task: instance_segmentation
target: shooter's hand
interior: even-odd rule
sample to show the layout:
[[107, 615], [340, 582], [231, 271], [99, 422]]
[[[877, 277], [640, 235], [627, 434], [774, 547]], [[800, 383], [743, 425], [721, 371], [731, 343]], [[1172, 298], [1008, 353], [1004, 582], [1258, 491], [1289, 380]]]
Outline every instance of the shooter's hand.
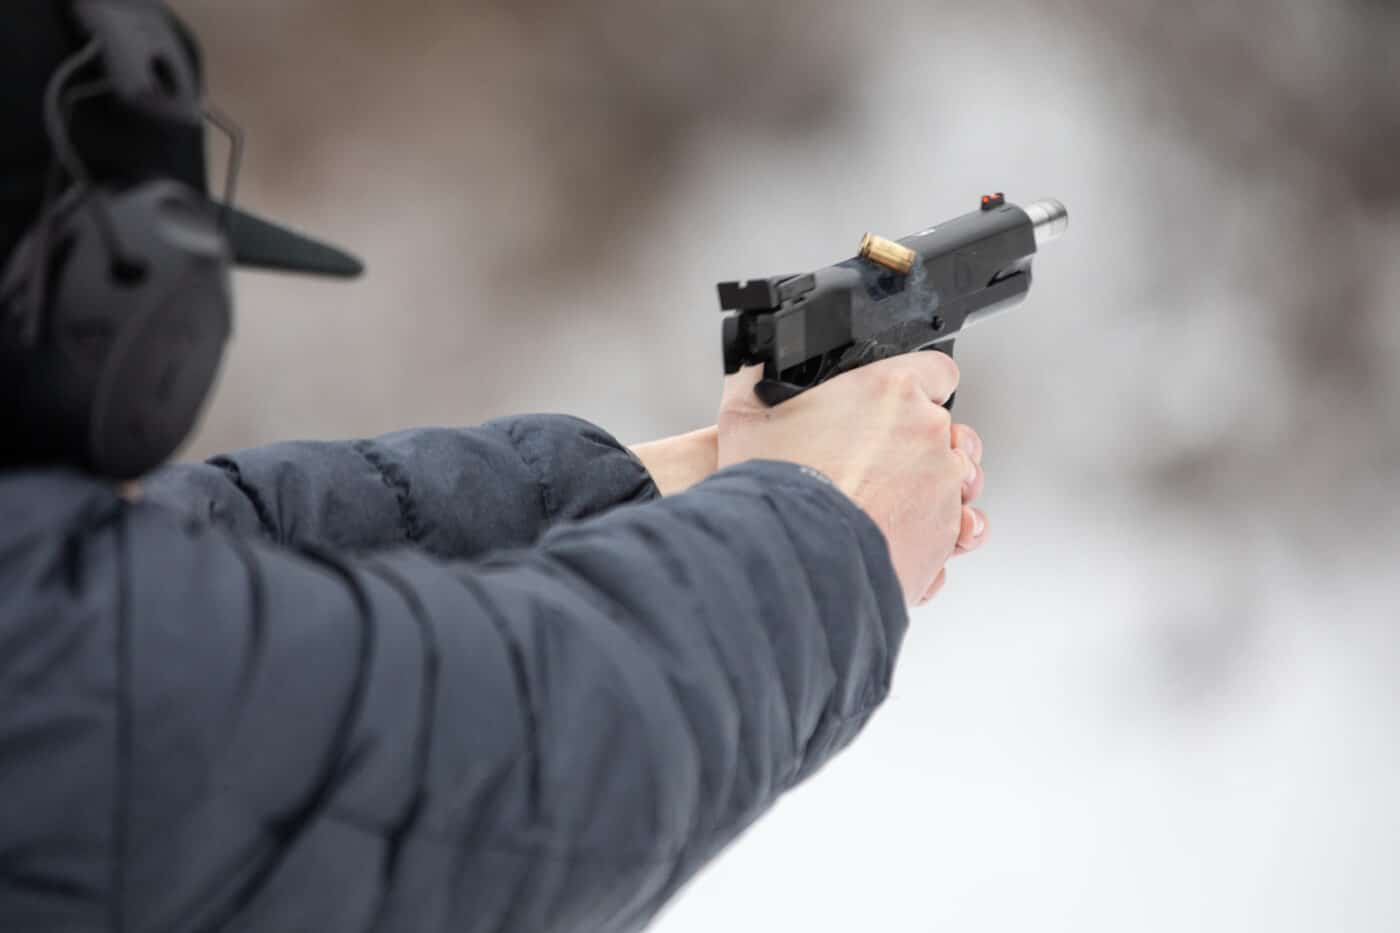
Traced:
[[809, 466], [826, 475], [873, 519], [885, 536], [907, 603], [920, 605], [936, 590], [944, 564], [960, 546], [969, 550], [981, 542], [976, 530], [977, 513], [965, 514], [964, 501], [980, 487], [980, 471], [967, 447], [976, 437], [959, 431], [963, 446], [956, 448], [951, 415], [940, 406], [957, 387], [959, 375], [955, 362], [943, 353], [911, 353], [866, 366], [835, 378], [779, 406], [768, 408], [755, 398], [753, 390], [762, 368], [753, 366], [727, 378], [718, 423], [718, 468], [749, 459], [785, 460]]

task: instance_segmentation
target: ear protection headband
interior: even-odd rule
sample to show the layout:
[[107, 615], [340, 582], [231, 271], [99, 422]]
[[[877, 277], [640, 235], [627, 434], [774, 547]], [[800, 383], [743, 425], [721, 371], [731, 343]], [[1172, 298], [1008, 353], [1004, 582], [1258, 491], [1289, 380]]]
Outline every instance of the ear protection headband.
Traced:
[[[115, 96], [124, 110], [157, 122], [200, 125], [206, 116], [233, 136], [233, 167], [242, 150], [237, 132], [202, 108], [197, 66], [161, 4], [152, 0], [74, 0], [71, 12], [89, 42], [54, 73], [45, 93], [45, 128], [54, 157], [42, 210], [0, 274], [0, 366], [11, 370], [3, 379], [18, 411], [19, 436], [11, 439], [28, 459], [68, 463], [114, 480], [136, 477], [168, 459], [192, 429], [216, 376], [230, 330], [232, 257], [227, 235], [228, 214], [190, 186], [166, 177], [122, 188], [95, 182], [71, 139], [70, 122], [76, 108], [96, 97]], [[231, 203], [232, 181], [223, 203]]]

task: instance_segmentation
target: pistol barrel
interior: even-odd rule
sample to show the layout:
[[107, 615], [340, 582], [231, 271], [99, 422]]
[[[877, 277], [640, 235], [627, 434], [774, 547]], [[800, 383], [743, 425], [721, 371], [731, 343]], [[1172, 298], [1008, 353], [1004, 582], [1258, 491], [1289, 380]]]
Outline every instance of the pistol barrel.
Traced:
[[1034, 228], [1035, 240], [1038, 247], [1061, 236], [1068, 229], [1068, 213], [1066, 208], [1060, 201], [1046, 198], [1026, 205], [1022, 208], [1031, 220]]

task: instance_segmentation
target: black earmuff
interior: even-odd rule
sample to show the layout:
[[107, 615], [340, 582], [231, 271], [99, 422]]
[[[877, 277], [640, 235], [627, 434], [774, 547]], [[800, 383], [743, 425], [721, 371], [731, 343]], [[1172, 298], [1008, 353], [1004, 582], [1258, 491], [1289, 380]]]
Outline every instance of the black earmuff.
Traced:
[[195, 67], [161, 4], [136, 0], [79, 0], [73, 4], [74, 17], [92, 41], [56, 72], [45, 99], [49, 142], [70, 185], [62, 195], [50, 198], [0, 275], [0, 307], [4, 312], [0, 356], [6, 390], [18, 394], [20, 437], [14, 439], [31, 459], [70, 463], [107, 478], [128, 479], [148, 471], [170, 457], [193, 428], [214, 381], [230, 331], [232, 255], [221, 210], [191, 186], [163, 177], [120, 188], [92, 180], [68, 133], [68, 111], [88, 98], [111, 95], [125, 108], [154, 120], [198, 125], [203, 119]]
[[[48, 220], [43, 309], [25, 309], [39, 320], [27, 357], [44, 380], [31, 386], [26, 404], [28, 429], [46, 434], [30, 443], [99, 475], [125, 479], [142, 474], [168, 458], [191, 431], [214, 380], [230, 329], [229, 247], [219, 229], [216, 209], [186, 186], [169, 180], [146, 183], [119, 193], [90, 191]], [[39, 234], [36, 229], [18, 250], [10, 268], [19, 270], [9, 291], [22, 295], [30, 289]], [[114, 257], [96, 220], [103, 210], [128, 255]], [[99, 208], [91, 202], [99, 197], [106, 202]]]

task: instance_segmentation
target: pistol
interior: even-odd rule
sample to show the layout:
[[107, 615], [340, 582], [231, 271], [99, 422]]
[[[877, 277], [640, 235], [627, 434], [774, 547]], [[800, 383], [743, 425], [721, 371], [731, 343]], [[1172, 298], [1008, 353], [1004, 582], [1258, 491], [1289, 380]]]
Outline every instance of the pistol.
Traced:
[[1068, 227], [1068, 212], [1061, 202], [1048, 198], [1017, 207], [999, 193], [982, 196], [980, 209], [896, 241], [866, 233], [856, 256], [812, 273], [718, 283], [721, 309], [727, 312], [722, 329], [724, 370], [731, 374], [746, 366], [763, 364], [763, 377], [754, 390], [762, 402], [773, 407], [841, 373], [894, 355], [930, 349], [951, 354], [961, 330], [1024, 301], [1032, 281], [1032, 260], [1039, 246], [1062, 235]]

